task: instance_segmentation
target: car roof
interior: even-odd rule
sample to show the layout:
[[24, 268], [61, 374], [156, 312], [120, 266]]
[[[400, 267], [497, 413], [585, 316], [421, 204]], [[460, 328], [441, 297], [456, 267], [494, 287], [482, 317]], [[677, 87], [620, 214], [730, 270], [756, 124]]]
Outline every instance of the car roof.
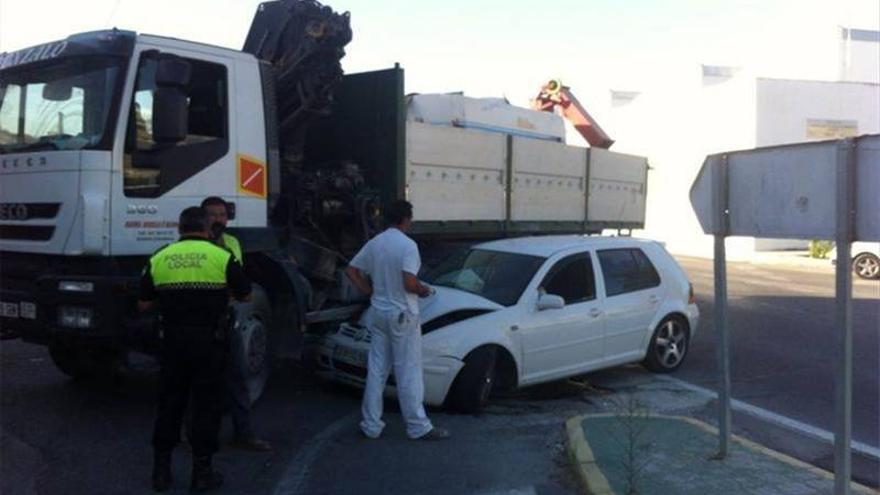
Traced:
[[475, 248], [545, 257], [549, 257], [560, 252], [575, 248], [604, 248], [629, 247], [656, 242], [650, 240], [628, 237], [587, 236], [583, 235], [555, 235], [553, 236], [536, 236], [504, 239], [482, 243], [474, 246]]

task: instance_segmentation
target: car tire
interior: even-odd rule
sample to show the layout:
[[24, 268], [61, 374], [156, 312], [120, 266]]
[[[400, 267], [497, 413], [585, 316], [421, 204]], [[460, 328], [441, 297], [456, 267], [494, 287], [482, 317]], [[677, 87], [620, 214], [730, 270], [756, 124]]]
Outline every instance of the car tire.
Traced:
[[658, 373], [669, 373], [679, 368], [686, 358], [689, 347], [689, 332], [688, 325], [685, 319], [679, 316], [669, 316], [660, 322], [655, 330], [650, 342], [643, 364], [648, 370]]
[[481, 347], [471, 352], [464, 360], [464, 366], [459, 372], [452, 386], [447, 402], [449, 409], [462, 413], [475, 414], [480, 412], [488, 402], [495, 381], [496, 369], [497, 349], [490, 347]]
[[231, 353], [230, 366], [234, 367], [232, 379], [232, 390], [237, 400], [245, 405], [251, 405], [261, 396], [271, 372], [269, 345], [271, 318], [271, 306], [265, 291], [254, 283], [252, 294], [252, 301], [234, 304], [236, 320], [229, 337], [229, 349]]
[[124, 355], [122, 351], [110, 349], [90, 349], [72, 344], [60, 343], [54, 343], [49, 346], [49, 354], [56, 367], [63, 373], [76, 380], [84, 380], [102, 377], [108, 377], [116, 373], [120, 368]]
[[853, 269], [855, 274], [859, 277], [867, 280], [880, 279], [880, 258], [870, 253], [861, 253], [853, 259]]

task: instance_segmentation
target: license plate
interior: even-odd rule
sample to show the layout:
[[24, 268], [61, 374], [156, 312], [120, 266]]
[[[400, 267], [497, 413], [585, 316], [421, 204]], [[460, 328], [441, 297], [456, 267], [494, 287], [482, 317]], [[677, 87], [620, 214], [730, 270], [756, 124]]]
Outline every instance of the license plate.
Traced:
[[366, 367], [367, 360], [367, 356], [366, 352], [362, 350], [349, 348], [341, 346], [337, 346], [334, 352], [334, 359], [346, 363], [362, 367]]
[[19, 318], [19, 304], [15, 303], [0, 302], [0, 316], [11, 318]]

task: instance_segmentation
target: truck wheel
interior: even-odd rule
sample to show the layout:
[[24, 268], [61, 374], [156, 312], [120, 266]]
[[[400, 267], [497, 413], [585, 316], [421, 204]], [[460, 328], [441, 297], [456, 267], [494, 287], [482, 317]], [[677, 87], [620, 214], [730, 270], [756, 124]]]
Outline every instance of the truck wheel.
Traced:
[[231, 365], [234, 369], [233, 381], [237, 385], [234, 390], [238, 400], [249, 405], [256, 401], [261, 395], [270, 375], [270, 355], [268, 351], [269, 330], [271, 319], [271, 306], [265, 292], [260, 286], [254, 285], [251, 302], [235, 303], [236, 321], [230, 337]]
[[853, 266], [854, 272], [861, 278], [869, 280], [872, 279], [880, 279], [880, 258], [870, 253], [861, 253], [853, 259]]
[[459, 372], [453, 384], [447, 400], [447, 405], [453, 410], [465, 413], [475, 414], [480, 412], [488, 402], [495, 380], [497, 350], [491, 347], [481, 347], [471, 352], [465, 359], [465, 365]]
[[658, 373], [668, 373], [677, 369], [683, 362], [689, 349], [689, 332], [686, 321], [681, 316], [669, 316], [659, 323], [650, 342], [643, 364], [648, 370]]
[[121, 364], [123, 355], [122, 351], [111, 349], [91, 349], [71, 344], [55, 343], [49, 346], [50, 357], [58, 369], [73, 379], [81, 380], [109, 376], [117, 372]]

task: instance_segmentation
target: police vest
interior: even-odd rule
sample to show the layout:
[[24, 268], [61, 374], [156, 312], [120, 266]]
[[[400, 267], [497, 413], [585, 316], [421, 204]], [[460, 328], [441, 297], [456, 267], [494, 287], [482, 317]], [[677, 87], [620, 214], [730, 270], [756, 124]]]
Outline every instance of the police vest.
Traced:
[[221, 237], [222, 245], [230, 251], [231, 251], [236, 260], [243, 266], [243, 260], [241, 246], [238, 240], [235, 236], [225, 233], [223, 233]]
[[170, 244], [153, 255], [150, 260], [150, 271], [156, 290], [181, 289], [224, 289], [227, 285], [226, 273], [227, 267], [233, 256], [229, 251], [218, 246], [207, 240], [186, 239]]

